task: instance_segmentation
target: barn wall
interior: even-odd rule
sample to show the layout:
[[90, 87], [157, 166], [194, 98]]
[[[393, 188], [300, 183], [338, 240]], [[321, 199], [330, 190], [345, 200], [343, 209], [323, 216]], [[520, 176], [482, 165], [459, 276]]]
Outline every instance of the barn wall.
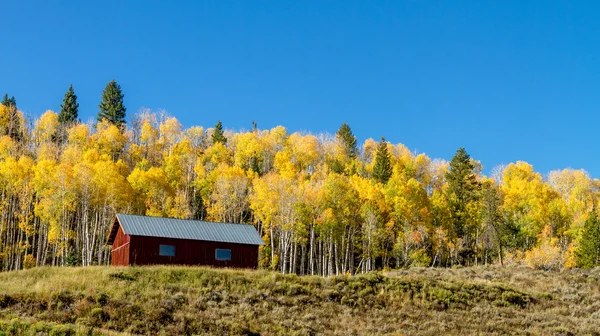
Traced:
[[125, 266], [129, 265], [130, 247], [131, 236], [125, 234], [120, 226], [114, 240], [112, 247], [112, 266]]
[[[168, 264], [191, 265], [208, 265], [218, 267], [251, 268], [257, 268], [258, 264], [258, 245], [252, 245], [191, 240], [140, 236], [132, 236], [130, 246], [130, 261], [132, 265]], [[231, 249], [231, 261], [221, 261], [215, 260], [215, 249]], [[159, 245], [171, 245], [175, 246], [175, 257], [159, 256]]]

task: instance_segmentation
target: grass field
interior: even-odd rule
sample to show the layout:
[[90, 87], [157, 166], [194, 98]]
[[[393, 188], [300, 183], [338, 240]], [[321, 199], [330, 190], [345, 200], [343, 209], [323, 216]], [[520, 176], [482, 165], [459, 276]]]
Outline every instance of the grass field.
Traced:
[[544, 272], [523, 268], [482, 267], [474, 268], [432, 269], [416, 268], [392, 272], [328, 278], [288, 275], [264, 271], [225, 270], [205, 268], [160, 266], [123, 268], [101, 267], [77, 268], [39, 268], [15, 272], [0, 273], [0, 335], [86, 335], [153, 334], [176, 335], [184, 334], [253, 335], [316, 335], [320, 334], [355, 335], [403, 334], [410, 335], [461, 335], [470, 334], [493, 335], [509, 334], [524, 335], [600, 335], [600, 269], [585, 271]]

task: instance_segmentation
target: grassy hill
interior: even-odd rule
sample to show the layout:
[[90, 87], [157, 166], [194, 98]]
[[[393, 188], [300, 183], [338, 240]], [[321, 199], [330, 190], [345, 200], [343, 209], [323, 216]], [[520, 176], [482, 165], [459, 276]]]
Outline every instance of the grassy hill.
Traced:
[[328, 278], [288, 275], [264, 271], [247, 271], [184, 267], [135, 267], [129, 268], [92, 267], [88, 268], [40, 268], [0, 274], [0, 334], [21, 335], [118, 334], [122, 332], [134, 334], [203, 334], [296, 335], [335, 334], [342, 335], [385, 334], [434, 335], [447, 334], [600, 335], [600, 269], [588, 271], [543, 272], [522, 268], [487, 267], [446, 269], [414, 269], [357, 276], [343, 276]]

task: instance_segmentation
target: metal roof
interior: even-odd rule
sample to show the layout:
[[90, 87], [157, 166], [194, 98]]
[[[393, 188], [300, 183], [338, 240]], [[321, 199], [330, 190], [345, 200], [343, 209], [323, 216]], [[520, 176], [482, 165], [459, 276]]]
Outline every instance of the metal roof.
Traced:
[[154, 217], [141, 216], [124, 214], [117, 214], [117, 218], [125, 234], [140, 236], [146, 236], [211, 241], [233, 243], [256, 245], [265, 245], [257, 231], [252, 225], [244, 224], [219, 223], [196, 220], [188, 220]]

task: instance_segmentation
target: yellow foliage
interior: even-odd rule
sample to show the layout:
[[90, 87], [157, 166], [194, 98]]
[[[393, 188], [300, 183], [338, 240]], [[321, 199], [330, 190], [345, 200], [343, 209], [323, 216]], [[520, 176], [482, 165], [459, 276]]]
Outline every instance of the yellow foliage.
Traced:
[[160, 126], [160, 134], [162, 142], [166, 145], [167, 148], [171, 148], [176, 142], [180, 141], [182, 134], [181, 132], [182, 126], [176, 118], [172, 117], [165, 120]]
[[557, 246], [557, 239], [551, 237], [551, 232], [552, 230], [550, 226], [545, 226], [540, 235], [540, 242], [539, 246], [535, 247], [531, 250], [525, 252], [525, 260], [528, 266], [536, 269], [551, 270], [557, 270], [562, 268], [565, 263], [562, 252], [559, 246]]
[[120, 152], [124, 147], [127, 140], [126, 135], [122, 133], [120, 129], [115, 125], [106, 120], [103, 120], [97, 124], [97, 132], [92, 137], [94, 141], [96, 147], [100, 154], [106, 154], [111, 157]]
[[232, 167], [222, 164], [208, 176], [212, 186], [212, 192], [209, 198], [205, 200], [208, 214], [211, 219], [216, 221], [234, 223], [241, 223], [244, 210], [248, 208], [248, 198], [250, 182], [243, 169], [236, 167]]
[[[3, 135], [5, 136], [0, 137], [0, 158], [5, 158], [16, 155], [17, 145], [14, 140], [10, 137], [6, 135]], [[4, 105], [0, 104], [0, 107]]]
[[288, 153], [289, 160], [293, 165], [296, 172], [300, 172], [310, 167], [314, 167], [320, 158], [321, 152], [319, 143], [316, 137], [312, 135], [302, 135], [296, 132], [289, 136], [286, 140], [286, 145], [284, 151]]
[[191, 127], [186, 130], [186, 134], [188, 138], [191, 142], [192, 146], [195, 148], [199, 147], [203, 141], [205, 135], [203, 127], [198, 126], [194, 126], [192, 127]]
[[59, 152], [58, 146], [54, 143], [50, 142], [46, 142], [38, 146], [38, 159], [45, 160], [56, 160], [58, 156], [58, 150]]
[[539, 233], [545, 225], [549, 224], [550, 205], [554, 199], [558, 196], [548, 185], [543, 182], [542, 176], [538, 173], [534, 172], [533, 167], [525, 162], [519, 161], [518, 162], [507, 166], [503, 174], [503, 182], [501, 188], [504, 195], [504, 209], [514, 218], [516, 218], [518, 223], [523, 226], [523, 229], [529, 236], [533, 237]]
[[566, 227], [565, 233], [569, 235], [572, 239], [576, 239], [579, 235], [584, 223], [593, 204], [598, 204], [596, 192], [597, 188], [587, 172], [583, 170], [564, 169], [550, 172], [548, 176], [548, 183], [559, 195], [560, 204], [555, 204], [556, 212], [560, 212], [563, 218], [567, 219], [571, 224]]
[[70, 128], [68, 134], [69, 134], [68, 139], [71, 144], [81, 147], [85, 147], [89, 140], [90, 130], [88, 125], [84, 124], [76, 124]]
[[36, 265], [35, 257], [31, 254], [27, 254], [24, 258], [23, 262], [23, 266], [25, 269], [29, 269], [35, 267]]
[[278, 152], [275, 157], [274, 163], [274, 167], [279, 174], [285, 177], [290, 179], [295, 177], [297, 172], [294, 166], [291, 161], [289, 153], [284, 151], [285, 152]]
[[145, 201], [146, 214], [152, 216], [165, 216], [166, 212], [164, 207], [168, 197], [172, 197], [175, 193], [168, 182], [166, 175], [162, 169], [156, 167], [152, 167], [146, 171], [136, 168], [132, 172], [127, 178], [128, 181], [135, 192], [142, 194]]
[[56, 134], [58, 127], [59, 123], [58, 118], [58, 114], [50, 110], [48, 110], [36, 121], [35, 126], [35, 133], [38, 143], [42, 143], [44, 142], [51, 141]]
[[524, 264], [525, 262], [525, 252], [524, 252], [520, 250], [517, 250], [513, 251], [507, 251], [505, 254], [504, 260], [504, 264], [508, 266], [519, 266]]
[[156, 142], [158, 138], [159, 134], [159, 130], [154, 127], [152, 123], [148, 120], [145, 120], [142, 125], [141, 129], [141, 133], [140, 140], [144, 143], [148, 145], [148, 144], [152, 144]]
[[256, 132], [247, 132], [243, 133], [238, 133], [233, 136], [231, 143], [234, 153], [234, 165], [247, 170], [252, 164], [251, 160], [261, 156], [264, 147], [262, 140]]
[[218, 142], [211, 146], [212, 147], [207, 148], [204, 154], [204, 163], [205, 167], [210, 167], [209, 171], [213, 169], [221, 164], [230, 164], [231, 153], [229, 149], [223, 144]]
[[566, 269], [570, 269], [575, 267], [577, 266], [576, 255], [577, 247], [572, 243], [567, 246], [567, 249], [564, 254], [564, 266]]

